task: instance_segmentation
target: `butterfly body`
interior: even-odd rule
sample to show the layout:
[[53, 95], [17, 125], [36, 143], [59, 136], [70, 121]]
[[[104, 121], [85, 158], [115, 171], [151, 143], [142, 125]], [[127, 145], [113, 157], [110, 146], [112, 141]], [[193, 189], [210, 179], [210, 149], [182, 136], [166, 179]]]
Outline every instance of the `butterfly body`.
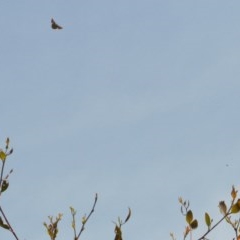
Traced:
[[62, 27], [55, 22], [53, 18], [51, 20], [51, 25], [52, 29], [56, 30], [57, 29], [62, 29]]

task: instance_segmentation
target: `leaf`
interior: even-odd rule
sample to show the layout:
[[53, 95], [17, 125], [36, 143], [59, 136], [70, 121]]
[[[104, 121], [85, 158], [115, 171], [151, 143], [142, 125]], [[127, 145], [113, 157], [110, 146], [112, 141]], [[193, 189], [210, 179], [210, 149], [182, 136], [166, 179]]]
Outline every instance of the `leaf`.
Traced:
[[1, 192], [2, 192], [6, 191], [9, 185], [9, 182], [7, 180], [3, 180], [1, 188]]
[[13, 152], [13, 147], [8, 153], [7, 155], [11, 155]]
[[194, 220], [190, 223], [190, 225], [192, 229], [196, 229], [198, 226], [198, 221], [196, 219]]
[[189, 210], [186, 215], [186, 220], [188, 224], [192, 224], [191, 223], [193, 219], [193, 214], [191, 210]]
[[126, 218], [124, 223], [125, 223], [130, 219], [131, 215], [131, 209], [129, 207], [129, 212]]
[[232, 188], [231, 194], [233, 201], [237, 196], [237, 192], [234, 187], [233, 185]]
[[0, 227], [4, 228], [8, 230], [11, 228], [6, 224], [5, 225], [1, 217], [0, 218]]
[[0, 225], [3, 224], [3, 221], [1, 217], [0, 218]]
[[82, 218], [82, 224], [85, 224], [87, 220], [86, 217], [86, 216], [85, 214]]
[[220, 212], [225, 215], [226, 215], [227, 211], [227, 207], [224, 201], [220, 201], [219, 204]]
[[9, 143], [10, 141], [8, 137], [6, 140], [6, 149], [8, 149]]
[[76, 215], [76, 210], [72, 207], [70, 207], [70, 210], [72, 215]]
[[9, 230], [11, 228], [6, 224], [1, 224], [0, 226], [5, 229]]
[[209, 229], [211, 225], [211, 219], [208, 213], [206, 211], [205, 216], [205, 222], [208, 227]]
[[231, 209], [231, 213], [238, 213], [240, 210], [240, 199], [238, 199], [238, 201], [233, 205]]
[[115, 228], [115, 232], [116, 236], [115, 234], [115, 239], [113, 240], [122, 240], [122, 235], [121, 228], [120, 227], [116, 225]]
[[3, 161], [5, 161], [6, 157], [6, 155], [1, 149], [0, 152], [0, 159]]
[[50, 236], [51, 240], [55, 240], [58, 232], [58, 223], [61, 219], [62, 218], [62, 214], [59, 213], [55, 220], [56, 221], [54, 221], [52, 216], [50, 216], [48, 217], [50, 221], [50, 223], [48, 224], [45, 222], [43, 223], [47, 230], [48, 235]]

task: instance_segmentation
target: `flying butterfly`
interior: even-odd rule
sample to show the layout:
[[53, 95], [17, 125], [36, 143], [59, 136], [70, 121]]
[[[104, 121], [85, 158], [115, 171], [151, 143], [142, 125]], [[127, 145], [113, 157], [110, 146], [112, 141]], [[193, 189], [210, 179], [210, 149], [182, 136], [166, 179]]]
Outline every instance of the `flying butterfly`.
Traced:
[[53, 18], [51, 20], [51, 25], [52, 29], [56, 30], [57, 29], [62, 29], [62, 27], [55, 22]]

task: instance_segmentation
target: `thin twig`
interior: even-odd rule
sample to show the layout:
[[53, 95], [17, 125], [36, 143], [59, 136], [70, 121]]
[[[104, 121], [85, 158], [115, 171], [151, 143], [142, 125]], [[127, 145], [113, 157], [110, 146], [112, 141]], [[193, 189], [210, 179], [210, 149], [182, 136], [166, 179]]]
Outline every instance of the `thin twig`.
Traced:
[[4, 169], [5, 163], [5, 159], [3, 162], [2, 160], [2, 165], [0, 179], [0, 195], [1, 197], [2, 190], [3, 176]]
[[14, 236], [16, 240], [20, 240], [19, 239], [16, 234], [9, 222], [0, 205], [0, 211], [4, 219], [8, 226], [10, 231], [11, 231]]
[[86, 219], [82, 222], [82, 226], [78, 235], [75, 240], [78, 240], [83, 231], [84, 231], [85, 225], [89, 219], [93, 212], [94, 212], [98, 197], [98, 196], [96, 193], [94, 203], [92, 208], [89, 214]]
[[75, 222], [75, 213], [76, 215], [75, 209], [73, 213], [72, 211], [72, 220], [73, 218], [72, 222], [73, 226], [72, 224], [73, 227], [74, 233], [74, 239], [77, 239], [76, 229], [75, 224], [76, 220]]
[[[8, 231], [9, 229], [14, 236], [16, 240], [20, 240], [19, 239], [16, 234], [8, 220], [1, 206], [0, 207], [0, 211], [3, 217], [9, 228]], [[6, 157], [3, 161], [2, 159], [2, 164], [0, 178], [0, 198], [1, 196], [3, 184], [3, 176], [4, 170], [6, 159]], [[7, 153], [8, 145], [6, 145], [6, 149], [5, 154], [7, 156], [12, 153], [12, 151], [11, 149], [9, 153]], [[7, 175], [5, 179], [7, 179], [12, 171], [13, 170], [11, 170], [8, 175]]]
[[205, 239], [206, 236], [216, 227], [225, 219], [231, 214], [230, 212], [234, 202], [233, 200], [229, 209], [226, 213], [213, 227], [209, 229], [208, 230], [204, 235], [201, 235], [203, 236], [199, 238], [196, 240], [201, 240]]

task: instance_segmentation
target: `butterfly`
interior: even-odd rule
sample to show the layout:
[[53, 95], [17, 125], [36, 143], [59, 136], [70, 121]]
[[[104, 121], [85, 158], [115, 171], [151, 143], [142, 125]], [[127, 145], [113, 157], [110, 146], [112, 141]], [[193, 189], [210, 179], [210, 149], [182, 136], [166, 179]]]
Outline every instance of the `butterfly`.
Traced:
[[52, 29], [55, 29], [53, 30], [58, 29], [62, 29], [62, 27], [55, 22], [53, 18], [51, 20], [51, 25]]

